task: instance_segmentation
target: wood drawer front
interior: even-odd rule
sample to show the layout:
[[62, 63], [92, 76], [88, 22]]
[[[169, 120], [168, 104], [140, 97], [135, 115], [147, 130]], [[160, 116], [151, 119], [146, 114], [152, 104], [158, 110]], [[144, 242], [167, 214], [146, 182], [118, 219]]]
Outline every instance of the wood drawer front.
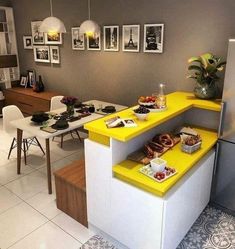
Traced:
[[50, 101], [30, 96], [28, 96], [21, 94], [11, 92], [11, 93], [6, 92], [5, 94], [6, 100], [6, 105], [14, 105], [18, 106], [23, 113], [30, 114], [37, 111], [49, 111], [50, 107]]

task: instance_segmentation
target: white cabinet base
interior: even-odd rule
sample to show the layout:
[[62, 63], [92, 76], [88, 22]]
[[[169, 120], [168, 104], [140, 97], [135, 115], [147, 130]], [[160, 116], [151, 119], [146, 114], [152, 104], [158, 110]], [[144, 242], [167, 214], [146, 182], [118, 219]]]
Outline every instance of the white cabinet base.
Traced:
[[209, 201], [214, 159], [214, 150], [212, 150], [202, 159], [163, 197], [158, 197], [119, 180], [113, 177], [111, 168], [117, 156], [112, 155], [112, 147], [107, 147], [87, 139], [85, 142], [87, 195], [88, 217], [88, 221], [91, 229], [102, 232], [103, 237], [106, 233], [109, 238], [113, 238], [121, 243], [118, 248], [143, 249], [175, 249], [203, 210]]

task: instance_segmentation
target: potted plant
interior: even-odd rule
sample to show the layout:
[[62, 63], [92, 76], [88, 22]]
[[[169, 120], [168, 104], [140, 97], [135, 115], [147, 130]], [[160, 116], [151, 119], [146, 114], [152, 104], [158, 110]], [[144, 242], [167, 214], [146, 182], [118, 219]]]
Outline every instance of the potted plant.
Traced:
[[69, 116], [70, 115], [72, 116], [74, 113], [74, 106], [77, 100], [77, 98], [72, 96], [65, 96], [61, 99], [61, 103], [65, 104], [67, 108], [67, 112]]
[[197, 84], [195, 88], [194, 87], [194, 92], [195, 96], [201, 99], [215, 99], [217, 96], [217, 87], [216, 82], [221, 78], [216, 74], [219, 72], [223, 71], [224, 67], [226, 63], [225, 61], [221, 61], [221, 58], [214, 55], [210, 53], [207, 53], [197, 57], [191, 57], [188, 61], [189, 64], [191, 64], [188, 68], [189, 71], [193, 71], [195, 72], [186, 78], [190, 78], [195, 79]]

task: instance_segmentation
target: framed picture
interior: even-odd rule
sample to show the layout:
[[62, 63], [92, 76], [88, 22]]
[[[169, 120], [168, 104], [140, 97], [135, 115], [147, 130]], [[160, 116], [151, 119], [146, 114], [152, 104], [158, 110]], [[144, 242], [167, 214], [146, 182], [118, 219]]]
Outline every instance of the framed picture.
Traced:
[[35, 62], [42, 62], [49, 63], [50, 61], [50, 51], [49, 46], [34, 46], [34, 58]]
[[87, 49], [90, 50], [101, 50], [101, 38], [100, 40], [101, 36], [99, 32], [98, 34], [94, 34], [93, 36], [88, 36], [87, 39]]
[[104, 26], [103, 30], [104, 38], [104, 51], [119, 51], [119, 26]]
[[25, 75], [21, 75], [20, 80], [20, 86], [27, 87], [28, 80], [28, 76]]
[[60, 62], [60, 58], [59, 47], [57, 46], [50, 46], [50, 51], [51, 63], [55, 64], [59, 64]]
[[72, 49], [75, 50], [85, 50], [85, 35], [83, 34], [79, 34], [79, 27], [74, 27], [71, 29], [72, 37]]
[[45, 33], [45, 44], [62, 44], [62, 33]]
[[33, 85], [36, 81], [36, 75], [35, 70], [28, 70], [28, 85], [31, 87], [33, 87]]
[[140, 25], [123, 25], [122, 40], [122, 49], [123, 51], [132, 52], [139, 52], [140, 42]]
[[33, 21], [32, 23], [31, 21], [32, 36], [33, 44], [44, 44], [44, 34], [43, 32], [39, 32], [39, 28], [42, 22], [43, 21]]
[[24, 49], [33, 49], [33, 47], [32, 36], [23, 36], [23, 41]]
[[162, 53], [163, 51], [163, 40], [164, 28], [164, 24], [145, 24], [144, 27], [144, 42], [143, 51], [147, 53]]

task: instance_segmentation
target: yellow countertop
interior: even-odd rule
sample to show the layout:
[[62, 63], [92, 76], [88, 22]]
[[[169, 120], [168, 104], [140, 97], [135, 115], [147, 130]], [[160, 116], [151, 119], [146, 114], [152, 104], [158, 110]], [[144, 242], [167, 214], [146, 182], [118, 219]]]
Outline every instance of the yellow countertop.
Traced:
[[123, 118], [131, 118], [135, 120], [138, 126], [130, 128], [107, 128], [104, 121], [108, 117], [101, 118], [97, 120], [85, 124], [84, 128], [90, 132], [109, 137], [125, 142], [160, 124], [180, 114], [189, 109], [194, 107], [219, 112], [221, 109], [221, 103], [217, 101], [201, 100], [194, 97], [193, 93], [183, 92], [175, 92], [167, 95], [167, 105], [168, 109], [163, 112], [154, 113], [150, 113], [147, 121], [138, 121], [133, 112], [132, 108], [127, 109], [114, 114], [107, 116], [110, 118], [117, 115]]
[[164, 196], [169, 189], [181, 178], [212, 148], [215, 144], [217, 140], [217, 133], [213, 131], [200, 128], [196, 128], [197, 132], [201, 135], [202, 141], [202, 145], [200, 149], [192, 154], [188, 154], [181, 151], [180, 144], [178, 144], [172, 149], [168, 151], [161, 157], [167, 161], [169, 166], [174, 167], [178, 173], [170, 178], [161, 183], [156, 182], [152, 179], [144, 175], [138, 171], [143, 165], [129, 160], [126, 160], [113, 167], [114, 176], [119, 179], [127, 182], [137, 187], [159, 196]]

